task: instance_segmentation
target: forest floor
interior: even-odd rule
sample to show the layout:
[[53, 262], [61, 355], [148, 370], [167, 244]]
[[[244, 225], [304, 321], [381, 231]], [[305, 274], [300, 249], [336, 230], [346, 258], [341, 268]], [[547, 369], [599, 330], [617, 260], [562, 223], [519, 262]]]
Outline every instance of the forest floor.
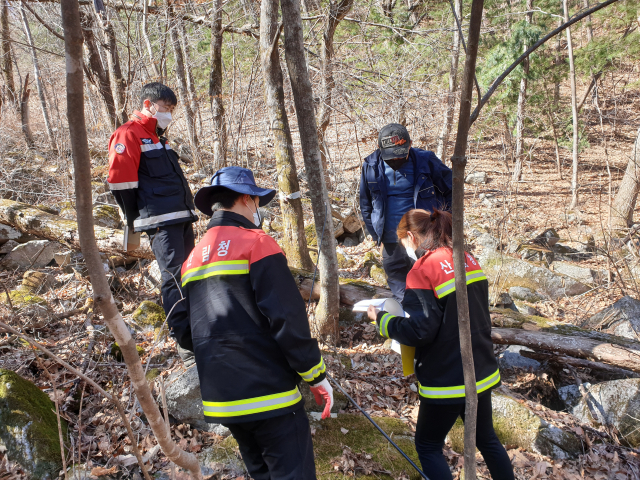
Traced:
[[[569, 212], [571, 196], [570, 150], [561, 148], [562, 178], [558, 175], [553, 141], [546, 138], [526, 138], [527, 154], [522, 182], [511, 182], [504, 135], [488, 132], [470, 142], [468, 171], [487, 172], [488, 184], [466, 187], [465, 210], [468, 230], [478, 226], [498, 238], [505, 247], [528, 239], [545, 228], [555, 228], [564, 244], [573, 246], [590, 241], [590, 235], [602, 252], [608, 252], [608, 211], [611, 200], [610, 189], [619, 184], [635, 139], [639, 113], [636, 102], [623, 102], [617, 102], [617, 125], [604, 124], [604, 138], [592, 114], [586, 114], [586, 136], [590, 146], [580, 153], [580, 208]], [[120, 395], [133, 421], [144, 454], [153, 448], [155, 440], [136, 410], [125, 367], [110, 354], [113, 342], [99, 315], [84, 314], [61, 320], [55, 315], [84, 306], [92, 294], [88, 277], [50, 266], [46, 270], [55, 276], [59, 286], [44, 295], [49, 310], [46, 316], [25, 311], [10, 317], [5, 304], [0, 304], [0, 314], [73, 365], [80, 366], [89, 360], [87, 374], [110, 392]], [[588, 446], [596, 433], [556, 407], [555, 386], [575, 382], [565, 371], [538, 373], [516, 370], [503, 372], [503, 385], [550, 422], [565, 425], [585, 440], [585, 453], [576, 459], [560, 461], [507, 446], [518, 479], [640, 479], [640, 455], [611, 439]], [[363, 323], [341, 324], [339, 345], [323, 347], [328, 368], [360, 405], [405, 440], [413, 435], [419, 402], [410, 378], [402, 378], [399, 357], [388, 350], [370, 325]], [[345, 415], [313, 425], [320, 478], [419, 478], [371, 429], [353, 407], [348, 407]], [[69, 457], [86, 463], [90, 470], [100, 468], [130, 479], [127, 468], [115, 465], [114, 458], [131, 452], [128, 438], [114, 410], [89, 388], [82, 390], [82, 401], [69, 395], [76, 377], [46, 361], [64, 400], [63, 416], [70, 422], [76, 439]], [[37, 155], [25, 149], [17, 125], [6, 122], [0, 125], [0, 137], [7, 140], [0, 147], [0, 171], [10, 184], [15, 200], [60, 207], [73, 198], [69, 161], [46, 151]], [[575, 324], [627, 294], [640, 298], [632, 270], [638, 258], [630, 251], [625, 261], [620, 262], [615, 280], [586, 294], [542, 303], [536, 306], [544, 316]], [[333, 137], [336, 154], [331, 163], [334, 206], [343, 213], [356, 212], [361, 159], [377, 147], [374, 133], [360, 134], [358, 146], [348, 124], [341, 137]], [[113, 291], [121, 311], [128, 320], [142, 300], [161, 301], [158, 292], [149, 285], [144, 261], [119, 274], [119, 286]], [[16, 371], [52, 396], [51, 384], [35, 359], [33, 349], [0, 339], [0, 367]], [[171, 341], [154, 342], [153, 332], [137, 333], [137, 343], [146, 350], [141, 360], [162, 364], [156, 372], [162, 379], [183, 368]], [[213, 434], [198, 432], [185, 425], [172, 425], [173, 436], [180, 446], [194, 452], [230, 446], [229, 441]], [[275, 169], [268, 146], [256, 145], [248, 161], [260, 185], [275, 187]], [[341, 270], [340, 276], [370, 281], [362, 262], [365, 252], [378, 250], [371, 240], [354, 247], [337, 246], [353, 266]], [[94, 161], [95, 181], [106, 181], [104, 146], [107, 139], [93, 139], [97, 151]], [[444, 451], [456, 478], [460, 476], [463, 458], [448, 443]], [[0, 280], [9, 290], [19, 286], [23, 273], [3, 271]], [[0, 479], [21, 478], [19, 472], [13, 472], [0, 453]], [[586, 263], [596, 269], [615, 269], [605, 254]], [[155, 472], [168, 472], [168, 462], [161, 453], [150, 462]], [[226, 471], [223, 464], [213, 478], [243, 478], [241, 473]], [[298, 165], [304, 197], [308, 189], [301, 160]], [[480, 478], [490, 478], [483, 460], [478, 456]], [[92, 351], [87, 324], [97, 328]], [[414, 146], [435, 149], [428, 134], [425, 141]], [[305, 202], [306, 223], [313, 223], [309, 203]], [[481, 201], [488, 193], [495, 199], [491, 208]], [[588, 372], [578, 371], [582, 381], [594, 381]], [[194, 167], [184, 166], [189, 177], [198, 173]], [[296, 156], [301, 159], [299, 140], [295, 138]], [[277, 205], [269, 208], [276, 219], [280, 211]], [[207, 222], [201, 220], [196, 227], [201, 234]], [[193, 182], [194, 189], [204, 183], [199, 179]], [[158, 382], [153, 382], [155, 395], [159, 393]], [[366, 437], [353, 434], [362, 429]]]

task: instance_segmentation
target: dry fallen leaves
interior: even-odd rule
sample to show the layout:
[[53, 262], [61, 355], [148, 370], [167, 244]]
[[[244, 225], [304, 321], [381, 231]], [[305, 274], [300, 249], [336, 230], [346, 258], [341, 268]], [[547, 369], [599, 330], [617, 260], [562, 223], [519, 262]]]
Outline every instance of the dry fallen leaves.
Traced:
[[113, 467], [106, 469], [108, 468], [100, 467], [94, 467], [91, 471], [91, 475], [97, 477], [115, 474], [117, 471], [118, 466], [113, 466]]

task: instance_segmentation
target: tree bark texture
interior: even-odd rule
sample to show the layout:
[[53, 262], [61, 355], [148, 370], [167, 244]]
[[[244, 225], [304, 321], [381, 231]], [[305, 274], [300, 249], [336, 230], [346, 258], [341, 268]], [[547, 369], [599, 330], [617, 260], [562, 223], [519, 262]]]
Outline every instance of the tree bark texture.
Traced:
[[35, 144], [30, 126], [29, 100], [30, 94], [30, 90], [28, 87], [29, 74], [27, 73], [25, 77], [25, 80], [22, 92], [21, 93], [20, 108], [21, 122], [21, 127], [27, 144], [29, 148], [33, 148]]
[[336, 28], [339, 24], [349, 12], [353, 5], [353, 0], [341, 0], [338, 2], [331, 0], [329, 6], [329, 10], [323, 34], [321, 58], [321, 78], [322, 80], [318, 118], [318, 139], [327, 188], [331, 189], [331, 182], [328, 167], [328, 163], [329, 153], [325, 135], [331, 119], [332, 94], [335, 87], [335, 81], [333, 73], [334, 36]]
[[65, 41], [67, 112], [73, 161], [78, 220], [78, 235], [92, 285], [95, 305], [99, 308], [109, 329], [120, 347], [139, 402], [157, 440], [166, 456], [172, 461], [189, 471], [193, 478], [199, 480], [203, 479], [196, 457], [192, 454], [183, 451], [172, 441], [170, 431], [164, 421], [149, 387], [136, 349], [136, 345], [116, 306], [103, 268], [95, 238], [92, 211], [91, 166], [85, 123], [84, 108], [83, 64], [82, 47], [83, 38], [80, 23], [78, 0], [61, 0], [61, 12]]
[[119, 124], [119, 119], [116, 113], [115, 103], [111, 86], [109, 72], [104, 66], [100, 53], [99, 46], [95, 36], [94, 29], [95, 23], [92, 15], [87, 15], [81, 11], [80, 15], [84, 40], [84, 45], [87, 51], [89, 64], [89, 69], [93, 76], [100, 95], [104, 103], [111, 130], [115, 130]]
[[127, 84], [122, 74], [115, 32], [113, 25], [106, 15], [104, 17], [98, 16], [102, 27], [107, 51], [107, 60], [110, 80], [113, 82], [112, 89], [116, 113], [117, 127], [128, 121], [128, 116], [125, 111], [126, 105], [126, 90]]
[[[566, 31], [567, 41], [567, 47], [570, 70], [569, 74], [571, 90], [571, 103], [572, 113], [573, 135], [572, 166], [572, 174], [571, 187], [572, 197], [570, 209], [576, 208], [579, 200], [578, 189], [578, 159], [579, 137], [579, 123], [577, 105], [576, 81], [571, 29], [567, 27]], [[566, 24], [569, 20], [568, 0], [563, 0], [564, 20]]]
[[47, 135], [49, 142], [54, 150], [57, 150], [54, 135], [49, 117], [44, 88], [42, 82], [38, 59], [31, 32], [25, 10], [21, 5], [20, 11], [26, 38], [31, 50], [32, 61], [34, 66], [34, 72], [39, 100], [40, 102]]
[[633, 215], [639, 191], [640, 183], [640, 128], [639, 128], [634, 146], [628, 161], [626, 170], [613, 203], [611, 225], [616, 228], [625, 228], [633, 225]]
[[3, 1], [0, 10], [0, 26], [2, 30], [2, 67], [4, 79], [7, 90], [6, 92], [10, 102], [17, 103], [19, 97], [15, 85], [13, 75], [13, 67], [11, 45], [11, 40], [9, 20], [8, 1]]
[[460, 32], [458, 26], [458, 21], [461, 17], [462, 5], [462, 0], [456, 0], [454, 9], [456, 18], [453, 19], [453, 33], [452, 50], [450, 62], [449, 85], [449, 89], [447, 95], [447, 102], [443, 117], [441, 129], [437, 142], [436, 153], [438, 157], [444, 162], [446, 162], [447, 146], [453, 122], [458, 86], [458, 71], [460, 48]]
[[194, 161], [199, 168], [203, 168], [198, 151], [198, 140], [196, 130], [196, 125], [195, 116], [190, 104], [186, 75], [185, 65], [183, 53], [180, 43], [178, 30], [180, 27], [178, 23], [180, 20], [175, 19], [172, 10], [170, 16], [173, 20], [170, 30], [171, 42], [173, 49], [175, 64], [175, 72], [177, 79], [179, 99], [183, 106], [185, 112], [187, 131]]
[[[274, 151], [276, 162], [284, 239], [283, 247], [291, 266], [308, 270], [313, 270], [313, 264], [309, 255], [304, 228], [304, 218], [301, 198], [292, 140], [285, 104], [282, 72], [278, 46], [281, 28], [277, 23], [279, 5], [277, 0], [263, 0], [261, 4], [260, 33], [260, 51], [265, 93], [265, 104], [274, 141]], [[290, 194], [298, 194], [297, 198], [289, 198]]]
[[453, 203], [452, 207], [453, 227], [453, 254], [460, 340], [465, 386], [464, 462], [465, 480], [476, 480], [476, 458], [477, 391], [471, 335], [468, 296], [466, 280], [464, 240], [464, 172], [467, 161], [465, 156], [469, 132], [472, 95], [484, 0], [473, 0], [471, 11], [464, 72], [461, 86], [460, 107], [456, 140], [452, 161], [453, 171]]
[[185, 22], [181, 21], [179, 30], [181, 43], [186, 61], [185, 68], [188, 91], [188, 95], [191, 108], [195, 116], [194, 119], [194, 125], [197, 117], [200, 133], [202, 130], [202, 120], [200, 114], [199, 105], [197, 99], [195, 80], [193, 76], [191, 65], [189, 61], [191, 54], [189, 42]]
[[149, 59], [149, 63], [151, 66], [154, 79], [160, 81], [160, 72], [158, 68], [151, 44], [150, 39], [148, 32], [149, 4], [150, 0], [142, 0], [143, 2], [142, 30], [142, 34]]
[[571, 357], [580, 358], [596, 362], [601, 362], [638, 373], [640, 372], [640, 349], [636, 348], [623, 346], [583, 337], [557, 334], [545, 332], [506, 328], [493, 328], [491, 335], [494, 344], [521, 345], [537, 350], [566, 355]]
[[213, 139], [212, 143], [213, 157], [213, 170], [216, 171], [226, 165], [227, 141], [227, 131], [222, 87], [223, 82], [222, 59], [222, 45], [223, 39], [222, 16], [222, 0], [214, 0], [214, 10], [212, 14], [211, 36], [212, 38], [210, 50], [211, 64], [209, 83], [209, 94], [211, 103], [213, 122]]
[[[529, 57], [522, 61], [523, 75], [521, 79], [517, 105], [516, 128], [516, 161], [512, 178], [515, 181], [520, 181], [522, 176], [524, 139], [523, 140], [524, 130], [524, 121], [526, 113], [526, 108], [527, 86], [529, 70]], [[525, 15], [526, 22], [530, 24], [532, 21], [533, 0], [526, 0], [526, 9], [529, 13]], [[524, 52], [528, 49], [528, 45], [524, 45]]]
[[302, 149], [312, 205], [318, 242], [321, 246], [318, 260], [319, 278], [322, 294], [315, 313], [315, 326], [319, 334], [337, 338], [337, 330], [339, 309], [338, 270], [335, 239], [333, 232], [333, 224], [330, 211], [331, 206], [325, 181], [318, 143], [316, 120], [313, 101], [313, 95], [304, 52], [303, 32], [299, 0], [281, 0], [282, 20], [284, 24], [285, 46], [285, 55], [295, 104]]
[[[591, 16], [587, 16], [585, 24], [587, 39], [587, 43], [591, 42], [593, 38], [593, 30], [592, 25]], [[589, 2], [589, 0], [584, 0], [583, 3], [584, 8], [587, 9], [590, 7]]]

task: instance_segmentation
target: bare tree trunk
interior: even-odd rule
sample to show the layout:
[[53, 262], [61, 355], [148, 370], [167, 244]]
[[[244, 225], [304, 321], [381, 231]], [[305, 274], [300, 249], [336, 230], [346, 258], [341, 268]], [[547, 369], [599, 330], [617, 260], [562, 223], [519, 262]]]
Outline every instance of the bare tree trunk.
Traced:
[[227, 131], [224, 104], [222, 96], [222, 83], [223, 79], [222, 64], [222, 44], [223, 40], [222, 19], [222, 0], [213, 0], [213, 19], [211, 29], [211, 66], [209, 84], [209, 94], [211, 102], [213, 121], [213, 170], [216, 171], [226, 165], [227, 141]]
[[454, 30], [453, 35], [452, 50], [450, 62], [449, 84], [449, 88], [447, 96], [447, 103], [443, 118], [440, 134], [437, 141], [436, 154], [444, 163], [446, 160], [447, 150], [447, 146], [453, 122], [456, 100], [456, 95], [458, 88], [458, 69], [460, 49], [460, 36], [457, 19], [461, 19], [462, 4], [462, 0], [456, 0], [454, 10], [457, 17], [453, 19], [453, 26]]
[[189, 471], [193, 478], [199, 480], [203, 478], [195, 455], [183, 451], [172, 441], [169, 429], [164, 421], [144, 375], [144, 371], [137, 352], [135, 343], [115, 304], [102, 264], [95, 238], [92, 212], [91, 179], [91, 165], [85, 125], [82, 44], [83, 38], [80, 23], [78, 0], [61, 0], [61, 10], [65, 41], [66, 68], [67, 111], [73, 160], [79, 238], [93, 288], [95, 305], [99, 308], [109, 329], [120, 347], [137, 397], [152, 430], [165, 455], [172, 461]]
[[153, 75], [156, 80], [160, 78], [160, 72], [156, 63], [153, 52], [148, 32], [149, 0], [142, 0], [143, 2], [142, 30], [142, 34], [145, 44], [149, 58], [149, 63], [151, 66]]
[[304, 218], [292, 139], [286, 111], [283, 84], [283, 76], [280, 61], [278, 46], [281, 28], [277, 25], [279, 0], [262, 0], [260, 24], [260, 50], [265, 92], [265, 103], [274, 140], [274, 150], [278, 175], [278, 184], [280, 192], [280, 203], [283, 223], [284, 243], [283, 247], [290, 265], [307, 270], [313, 270], [313, 264], [309, 255], [304, 228]]
[[105, 16], [98, 15], [104, 35], [107, 52], [107, 60], [110, 80], [113, 82], [113, 89], [112, 89], [116, 114], [116, 122], [118, 127], [128, 121], [128, 116], [125, 111], [126, 105], [126, 82], [122, 74], [117, 45], [115, 32], [112, 22]]
[[191, 54], [185, 23], [181, 21], [180, 24], [180, 36], [182, 47], [184, 52], [186, 77], [188, 89], [188, 95], [192, 110], [197, 118], [200, 131], [202, 131], [202, 121], [198, 104], [195, 83], [190, 62]]
[[34, 148], [35, 144], [30, 126], [29, 105], [30, 89], [28, 88], [29, 74], [27, 73], [25, 77], [25, 80], [21, 96], [20, 108], [21, 118], [21, 124], [22, 130], [25, 136], [26, 141], [29, 148]]
[[[318, 241], [321, 245], [318, 262], [320, 276], [321, 296], [315, 314], [315, 326], [320, 334], [330, 336], [335, 342], [337, 335], [339, 304], [338, 271], [336, 249], [328, 192], [324, 179], [318, 143], [316, 119], [314, 110], [313, 95], [304, 54], [303, 31], [299, 2], [295, 0], [281, 0], [282, 20], [284, 24], [285, 46], [285, 55], [294, 98], [304, 160]], [[324, 239], [322, 234], [324, 229]]]
[[[529, 57], [522, 62], [523, 70], [523, 77], [521, 77], [519, 94], [517, 106], [516, 131], [516, 161], [512, 178], [515, 181], [520, 181], [522, 176], [523, 156], [523, 149], [524, 139], [523, 141], [524, 127], [525, 110], [527, 91], [527, 86], [529, 70]], [[528, 23], [532, 23], [532, 18], [533, 0], [526, 0], [526, 10], [531, 13], [525, 14], [525, 18]], [[524, 44], [524, 51], [528, 50], [528, 45]]]
[[87, 50], [89, 63], [89, 69], [94, 76], [97, 83], [98, 90], [104, 102], [111, 129], [115, 130], [119, 124], [119, 120], [117, 116], [113, 94], [111, 87], [109, 72], [104, 66], [103, 61], [100, 55], [100, 50], [95, 36], [94, 29], [95, 23], [92, 15], [86, 15], [84, 12], [80, 11], [81, 22], [83, 30], [84, 44]]
[[13, 75], [13, 68], [11, 46], [11, 39], [8, 12], [8, 1], [3, 1], [0, 10], [0, 20], [2, 31], [2, 53], [3, 57], [2, 62], [2, 67], [5, 84], [7, 88], [7, 92], [10, 102], [16, 104], [18, 101], [19, 96], [15, 86]]
[[[566, 28], [568, 54], [570, 69], [571, 101], [573, 129], [573, 152], [572, 175], [571, 187], [572, 197], [570, 209], [576, 208], [578, 204], [578, 158], [579, 136], [579, 125], [577, 103], [576, 82], [574, 60], [572, 44], [571, 28]], [[563, 0], [564, 21], [569, 22], [568, 0]]]
[[21, 6], [20, 12], [27, 41], [31, 49], [32, 60], [34, 65], [34, 74], [39, 98], [48, 139], [52, 149], [57, 150], [53, 132], [50, 122], [44, 89], [42, 83], [37, 55], [28, 21], [24, 7]]
[[[560, 75], [558, 75], [557, 70], [563, 62], [560, 54], [562, 46], [561, 40], [561, 36], [559, 34], [557, 37], [556, 46], [554, 54], [554, 60], [553, 65], [556, 72], [554, 75], [555, 79], [554, 86], [554, 93], [553, 97], [554, 105], [559, 105], [560, 97]], [[562, 25], [563, 21], [562, 19], [558, 19], [558, 26]]]
[[[591, 42], [593, 38], [593, 30], [592, 25], [591, 16], [587, 16], [585, 24], [587, 37], [587, 43]], [[587, 9], [590, 7], [589, 2], [589, 0], [583, 0], [583, 4], [585, 9]]]
[[173, 49], [175, 62], [175, 71], [178, 83], [178, 94], [180, 102], [184, 105], [188, 135], [190, 145], [194, 159], [199, 168], [203, 168], [198, 150], [198, 140], [195, 126], [196, 122], [189, 98], [185, 69], [184, 59], [178, 32], [180, 20], [176, 17], [171, 7], [170, 9], [170, 20], [172, 23], [170, 30], [171, 41]]
[[639, 191], [640, 183], [640, 128], [639, 128], [634, 146], [628, 162], [626, 170], [617, 193], [613, 202], [611, 223], [614, 228], [625, 228], [633, 225], [633, 215]]
[[477, 394], [476, 379], [472, 346], [468, 297], [466, 279], [464, 241], [464, 172], [467, 161], [466, 153], [470, 121], [472, 95], [484, 0], [473, 0], [471, 9], [465, 66], [461, 88], [459, 120], [454, 153], [452, 158], [453, 174], [453, 203], [452, 207], [453, 227], [453, 254], [461, 355], [463, 366], [465, 389], [464, 457], [465, 480], [476, 480], [476, 458]]
[[335, 31], [338, 25], [350, 11], [353, 5], [353, 0], [340, 0], [338, 4], [334, 0], [330, 0], [328, 18], [327, 18], [323, 35], [323, 41], [321, 59], [321, 65], [322, 91], [320, 97], [320, 104], [318, 116], [318, 139], [327, 188], [331, 190], [331, 182], [328, 167], [328, 148], [325, 136], [327, 128], [330, 123], [331, 116], [332, 94], [335, 87], [335, 81], [333, 75], [333, 64], [332, 64], [334, 49], [333, 47]]

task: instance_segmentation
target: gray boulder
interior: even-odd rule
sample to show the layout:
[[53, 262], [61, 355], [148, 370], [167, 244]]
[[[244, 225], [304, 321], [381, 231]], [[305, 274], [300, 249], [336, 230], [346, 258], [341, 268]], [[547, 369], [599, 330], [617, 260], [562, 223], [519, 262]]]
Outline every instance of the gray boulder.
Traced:
[[495, 238], [495, 237], [488, 233], [482, 233], [476, 238], [475, 242], [476, 244], [484, 247], [486, 249], [497, 250], [501, 247], [499, 240]]
[[8, 225], [0, 224], [0, 246], [11, 240], [18, 241], [22, 237], [22, 233]]
[[[512, 398], [494, 389], [492, 393], [493, 421], [495, 431], [502, 444], [507, 444], [522, 448], [528, 451], [549, 456], [555, 459], [563, 459], [574, 458], [583, 452], [581, 441], [574, 433], [559, 428], [549, 423], [524, 405]], [[460, 418], [448, 435], [453, 451], [463, 452], [464, 427]]]
[[347, 236], [342, 244], [346, 247], [352, 247], [356, 246], [361, 242], [359, 242], [357, 237]]
[[519, 259], [493, 251], [485, 249], [478, 259], [491, 285], [498, 280], [507, 289], [515, 286], [527, 288], [541, 295], [555, 300], [567, 296], [574, 296], [584, 293], [590, 289], [588, 286], [570, 277], [553, 272], [548, 269], [524, 260]]
[[[60, 453], [60, 445], [55, 406], [48, 396], [35, 385], [11, 371], [0, 369], [0, 439], [0, 447], [4, 447], [8, 459], [19, 464], [27, 473], [30, 480], [50, 480], [58, 478], [58, 474], [62, 467]], [[62, 419], [63, 438], [68, 438], [66, 421]]]
[[121, 224], [121, 220], [119, 212], [117, 206], [102, 204], [98, 204], [93, 209], [93, 214], [94, 220], [97, 225], [102, 226], [107, 228], [118, 229]]
[[42, 268], [49, 264], [54, 259], [54, 255], [58, 246], [56, 243], [45, 240], [35, 240], [17, 246], [0, 261], [0, 266], [7, 269], [28, 268]]
[[465, 183], [473, 185], [486, 184], [487, 182], [487, 173], [485, 172], [473, 172], [469, 174], [468, 174], [465, 179]]
[[584, 321], [579, 325], [583, 328], [594, 329], [600, 329], [605, 332], [637, 341], [640, 337], [640, 301], [629, 296], [625, 296], [610, 306]]
[[0, 248], [0, 254], [5, 254], [10, 253], [13, 249], [19, 245], [19, 242], [18, 242], [14, 240], [8, 240], [7, 242], [3, 244]]
[[561, 261], [553, 263], [553, 268], [554, 272], [560, 273], [586, 284], [595, 284], [595, 285], [603, 283], [607, 277], [606, 271], [602, 270], [597, 271], [592, 269], [567, 262]]
[[587, 400], [581, 399], [573, 411], [573, 415], [583, 422], [598, 426], [602, 425], [615, 427], [620, 433], [620, 441], [634, 448], [640, 446], [640, 431], [639, 427], [640, 411], [640, 379], [625, 379], [611, 381], [589, 386]]
[[504, 352], [499, 355], [498, 359], [500, 367], [505, 369], [509, 368], [513, 369], [514, 368], [527, 369], [531, 368], [535, 370], [542, 365], [537, 360], [522, 356], [519, 352], [523, 350], [528, 351], [532, 351], [531, 349], [517, 345], [511, 345]]
[[509, 289], [509, 295], [513, 298], [518, 300], [525, 301], [531, 303], [536, 303], [542, 300], [541, 296], [530, 289], [525, 287], [514, 286]]
[[[567, 410], [571, 411], [575, 407], [576, 407], [583, 397], [577, 385], [573, 384], [558, 388], [558, 393], [560, 398], [563, 402]], [[582, 385], [588, 390], [591, 384], [586, 382]]]

